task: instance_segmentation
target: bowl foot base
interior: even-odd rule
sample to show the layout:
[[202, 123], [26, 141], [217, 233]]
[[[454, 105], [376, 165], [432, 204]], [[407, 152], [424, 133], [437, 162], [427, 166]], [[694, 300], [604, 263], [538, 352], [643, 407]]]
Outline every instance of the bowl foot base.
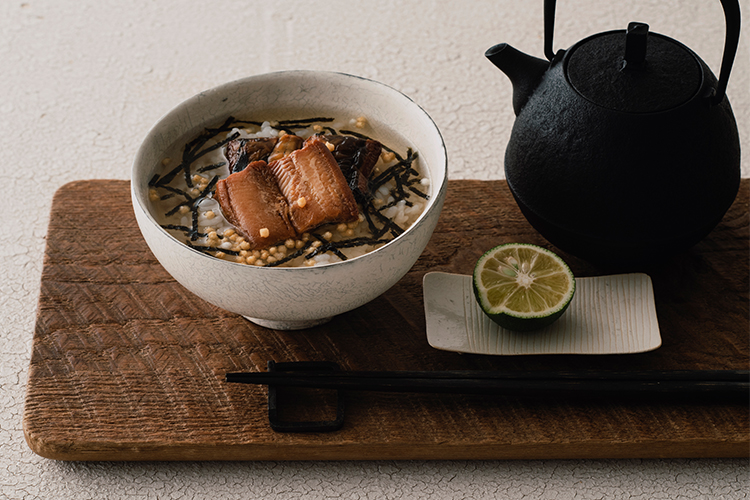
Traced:
[[271, 329], [280, 330], [298, 330], [315, 327], [326, 323], [332, 319], [332, 317], [328, 317], [319, 319], [307, 320], [269, 320], [244, 316], [242, 317], [260, 326]]

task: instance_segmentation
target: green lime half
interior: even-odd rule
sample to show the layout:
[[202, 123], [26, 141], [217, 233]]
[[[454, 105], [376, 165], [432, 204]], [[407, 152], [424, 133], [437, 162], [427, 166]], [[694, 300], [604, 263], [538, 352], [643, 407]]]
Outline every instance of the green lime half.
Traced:
[[551, 324], [559, 318], [567, 308], [575, 292], [575, 278], [568, 266], [558, 255], [539, 246], [521, 243], [510, 243], [495, 247], [487, 252], [478, 260], [473, 273], [473, 287], [475, 295], [482, 310], [495, 322], [504, 328], [516, 331], [528, 331], [537, 329]]

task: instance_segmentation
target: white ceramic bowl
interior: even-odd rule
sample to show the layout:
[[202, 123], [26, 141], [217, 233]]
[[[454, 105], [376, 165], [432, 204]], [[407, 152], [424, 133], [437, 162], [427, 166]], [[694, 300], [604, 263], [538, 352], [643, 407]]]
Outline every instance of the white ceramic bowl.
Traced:
[[[288, 71], [258, 75], [232, 82], [201, 93], [182, 103], [166, 115], [149, 131], [136, 156], [132, 170], [131, 191], [136, 219], [147, 244], [164, 268], [183, 286], [201, 298], [221, 308], [239, 314], [260, 325], [278, 329], [299, 329], [321, 324], [336, 315], [357, 308], [385, 292], [406, 274], [421, 254], [433, 232], [443, 205], [447, 184], [447, 153], [439, 130], [425, 111], [403, 94], [387, 86], [367, 79], [339, 73], [310, 71]], [[218, 259], [192, 249], [172, 236], [158, 224], [150, 207], [148, 182], [156, 172], [168, 148], [191, 132], [200, 133], [206, 125], [214, 125], [230, 116], [246, 119], [275, 120], [315, 116], [353, 117], [365, 115], [375, 131], [373, 136], [387, 144], [389, 140], [408, 143], [419, 153], [421, 169], [426, 169], [430, 179], [428, 204], [418, 220], [399, 237], [370, 253], [344, 261], [321, 266], [292, 268], [252, 266]]]

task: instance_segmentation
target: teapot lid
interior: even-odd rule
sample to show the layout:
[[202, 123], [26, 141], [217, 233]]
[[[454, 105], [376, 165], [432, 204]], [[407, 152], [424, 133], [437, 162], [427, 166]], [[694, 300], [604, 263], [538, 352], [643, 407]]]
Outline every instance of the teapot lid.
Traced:
[[675, 40], [649, 31], [648, 25], [643, 23], [630, 23], [627, 30], [610, 31], [591, 36], [579, 42], [569, 49], [565, 55], [565, 71], [569, 82], [579, 94], [595, 104], [617, 111], [632, 113], [660, 112], [676, 107], [692, 99], [700, 89], [703, 81], [703, 68], [694, 53]]

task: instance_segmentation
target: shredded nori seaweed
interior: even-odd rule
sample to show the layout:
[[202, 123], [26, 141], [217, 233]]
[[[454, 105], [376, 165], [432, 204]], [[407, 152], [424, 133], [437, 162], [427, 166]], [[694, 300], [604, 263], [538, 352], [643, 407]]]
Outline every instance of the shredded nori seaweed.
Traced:
[[223, 166], [226, 165], [226, 162], [220, 162], [218, 163], [201, 167], [196, 171], [199, 173], [204, 173], [209, 171], [214, 170]]
[[[372, 193], [392, 179], [397, 186], [390, 191], [395, 201], [377, 208], [372, 204], [372, 199], [360, 200], [362, 213], [373, 236], [349, 238], [334, 242], [328, 241], [320, 234], [313, 232], [312, 236], [322, 244], [314, 249], [312, 238], [301, 248], [272, 263], [266, 263], [265, 267], [276, 267], [304, 255], [305, 260], [328, 251], [343, 260], [348, 259], [339, 249], [388, 243], [403, 233], [404, 229], [381, 213], [403, 199], [409, 207], [413, 205], [408, 199], [411, 193], [428, 200], [428, 195], [416, 187], [420, 181], [418, 173], [411, 165], [419, 156], [409, 147], [405, 158], [381, 142], [382, 149], [394, 154], [397, 162], [379, 175], [369, 180], [368, 185]], [[183, 232], [186, 238], [185, 243], [192, 248], [210, 255], [220, 252], [236, 256], [239, 252], [218, 247], [193, 244], [198, 239], [208, 235], [198, 231], [198, 205], [203, 199], [212, 195], [219, 177], [215, 175], [206, 187], [194, 198], [183, 190], [168, 185], [182, 172], [187, 187], [192, 189], [192, 166], [198, 159], [220, 148], [238, 137], [239, 133], [231, 134], [226, 138], [209, 146], [205, 145], [220, 134], [245, 125], [261, 126], [263, 122], [241, 120], [230, 117], [218, 128], [209, 128], [185, 145], [181, 163], [162, 176], [154, 175], [147, 185], [166, 190], [168, 194], [161, 196], [162, 200], [177, 196], [184, 198], [164, 215], [171, 216], [185, 206], [191, 211], [191, 227], [170, 224], [162, 225], [164, 229]], [[273, 124], [274, 128], [291, 133], [296, 129], [303, 129], [315, 123], [332, 122], [333, 118], [316, 117], [312, 118], [280, 121]], [[330, 127], [323, 127], [331, 135], [348, 135], [364, 139], [372, 139], [358, 132], [347, 130], [337, 131]], [[204, 173], [225, 166], [225, 161], [197, 168], [197, 173]]]

